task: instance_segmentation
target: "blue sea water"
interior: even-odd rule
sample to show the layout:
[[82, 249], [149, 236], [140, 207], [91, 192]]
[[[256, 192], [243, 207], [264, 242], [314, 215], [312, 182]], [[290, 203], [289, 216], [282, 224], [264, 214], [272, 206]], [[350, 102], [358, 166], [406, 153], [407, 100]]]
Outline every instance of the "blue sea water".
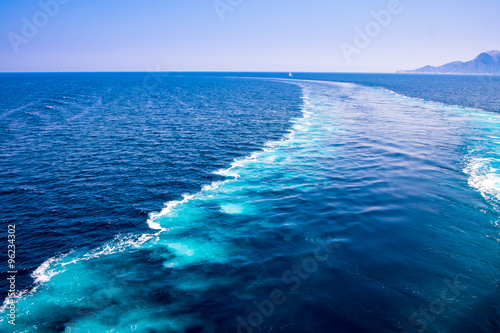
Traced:
[[163, 74], [131, 73], [91, 74], [1, 74], [1, 161], [2, 225], [16, 223], [19, 290], [15, 327], [10, 324], [6, 307], [0, 323], [1, 332], [493, 332], [500, 331], [499, 273], [500, 135], [500, 77], [474, 76], [425, 76], [366, 74], [296, 74], [292, 80], [281, 74], [248, 73], [244, 74], [215, 73]]

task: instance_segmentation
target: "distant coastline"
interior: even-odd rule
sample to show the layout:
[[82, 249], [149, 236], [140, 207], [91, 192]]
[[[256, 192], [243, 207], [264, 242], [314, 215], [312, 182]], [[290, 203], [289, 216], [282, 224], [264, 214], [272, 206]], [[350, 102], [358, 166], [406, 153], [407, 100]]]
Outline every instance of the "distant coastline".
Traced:
[[400, 70], [396, 73], [405, 74], [433, 74], [476, 75], [480, 74], [483, 75], [500, 75], [500, 51], [496, 50], [491, 50], [493, 51], [484, 52], [478, 55], [475, 59], [466, 62], [458, 61], [453, 62], [437, 67], [428, 65], [418, 69], [412, 70]]

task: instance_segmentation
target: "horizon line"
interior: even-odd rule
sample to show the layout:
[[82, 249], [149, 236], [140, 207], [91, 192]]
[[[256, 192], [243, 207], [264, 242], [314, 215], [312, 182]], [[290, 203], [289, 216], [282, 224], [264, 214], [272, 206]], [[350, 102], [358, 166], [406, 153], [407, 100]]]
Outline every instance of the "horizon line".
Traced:
[[0, 74], [70, 74], [99, 73], [149, 73], [162, 74], [173, 73], [177, 74], [184, 73], [230, 73], [234, 74], [245, 73], [255, 73], [278, 74], [286, 74], [290, 73], [299, 74], [382, 74], [405, 75], [432, 75], [434, 76], [439, 75], [454, 76], [452, 75], [461, 76], [500, 76], [500, 74], [472, 73], [435, 73], [411, 72], [407, 73], [391, 72], [333, 72], [311, 71], [190, 71], [192, 70], [186, 71], [122, 71], [118, 70], [116, 71], [0, 71]]

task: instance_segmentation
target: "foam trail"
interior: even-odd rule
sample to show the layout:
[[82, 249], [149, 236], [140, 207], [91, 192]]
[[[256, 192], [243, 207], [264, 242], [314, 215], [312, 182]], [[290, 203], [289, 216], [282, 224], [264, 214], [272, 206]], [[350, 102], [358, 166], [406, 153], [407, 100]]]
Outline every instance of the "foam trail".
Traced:
[[470, 176], [468, 181], [470, 186], [474, 188], [486, 198], [495, 198], [496, 200], [500, 200], [500, 170], [491, 165], [494, 160], [490, 158], [478, 157], [471, 157], [463, 171]]
[[409, 100], [419, 101], [434, 107], [442, 109], [453, 114], [457, 117], [462, 117], [464, 121], [470, 123], [470, 128], [476, 135], [470, 135], [472, 138], [468, 144], [469, 148], [469, 152], [464, 159], [465, 166], [462, 171], [469, 176], [467, 184], [478, 192], [486, 199], [495, 202], [495, 209], [500, 202], [500, 154], [497, 147], [500, 136], [500, 118], [498, 114], [477, 108], [446, 104], [438, 101], [430, 101], [419, 98], [409, 97], [386, 88], [378, 88], [381, 90], [393, 95]]
[[[229, 178], [228, 180], [214, 182], [210, 185], [206, 185], [198, 192], [194, 194], [182, 194], [182, 200], [175, 200], [165, 203], [165, 207], [159, 212], [153, 212], [149, 214], [147, 221], [149, 228], [158, 232], [154, 234], [130, 235], [125, 236], [117, 235], [115, 239], [101, 246], [81, 255], [75, 252], [71, 252], [63, 255], [50, 258], [43, 263], [33, 272], [32, 277], [34, 280], [34, 288], [27, 294], [32, 294], [36, 292], [38, 288], [48, 282], [55, 276], [66, 271], [66, 266], [102, 257], [139, 248], [152, 239], [158, 239], [159, 234], [171, 230], [170, 226], [162, 226], [159, 220], [163, 217], [167, 216], [183, 205], [195, 199], [203, 199], [210, 195], [206, 193], [216, 190], [226, 183], [240, 179], [240, 174], [236, 171], [250, 163], [259, 160], [264, 153], [267, 156], [262, 160], [267, 163], [273, 163], [274, 157], [268, 155], [273, 153], [281, 146], [294, 139], [296, 131], [304, 131], [305, 127], [298, 124], [300, 122], [309, 117], [312, 113], [304, 107], [302, 109], [302, 117], [290, 120], [293, 126], [283, 138], [279, 140], [266, 142], [262, 151], [255, 152], [244, 158], [234, 160], [229, 168], [218, 170], [213, 173]], [[192, 250], [184, 248], [186, 247], [179, 243], [170, 243], [168, 247], [182, 252], [188, 256], [192, 256]], [[226, 211], [235, 213], [235, 208], [232, 206], [226, 206]], [[308, 105], [308, 99], [305, 95], [303, 99], [306, 106]], [[8, 302], [7, 298], [4, 302]]]
[[[229, 178], [231, 178], [226, 180], [213, 182], [209, 185], [205, 185], [200, 191], [194, 194], [183, 194], [183, 199], [170, 201], [166, 203], [164, 208], [159, 212], [150, 213], [147, 221], [148, 227], [154, 230], [167, 231], [169, 229], [164, 227], [157, 221], [161, 218], [167, 216], [179, 206], [185, 204], [194, 199], [199, 199], [204, 197], [206, 193], [214, 190], [229, 182], [237, 180], [242, 176], [236, 171], [249, 163], [257, 161], [264, 154], [268, 154], [274, 152], [280, 146], [292, 141], [297, 131], [307, 131], [307, 126], [312, 125], [304, 120], [311, 116], [312, 112], [308, 110], [310, 103], [305, 89], [301, 86], [303, 95], [301, 98], [303, 100], [302, 115], [300, 118], [295, 118], [291, 120], [292, 127], [281, 139], [273, 141], [268, 141], [264, 143], [262, 150], [252, 153], [246, 157], [234, 160], [228, 168], [215, 171], [214, 174]], [[268, 156], [265, 162], [272, 163], [274, 160], [274, 156]], [[281, 82], [292, 83], [288, 81]]]
[[[288, 233], [304, 235], [299, 223], [310, 232], [315, 229], [323, 231], [324, 218], [316, 215], [316, 204], [324, 204], [317, 212], [331, 212], [333, 206], [344, 209], [351, 215], [357, 204], [355, 200], [345, 200], [346, 205], [336, 205], [345, 202], [338, 196], [349, 195], [348, 199], [364, 199], [361, 195], [337, 192], [321, 193], [321, 187], [339, 183], [340, 176], [353, 184], [358, 181], [364, 193], [380, 189], [392, 193], [384, 187], [377, 188], [374, 184], [383, 184], [387, 169], [397, 176], [403, 170], [410, 172], [412, 166], [421, 166], [415, 173], [427, 176], [427, 180], [436, 175], [425, 170], [436, 170], [425, 158], [443, 137], [448, 144], [457, 135], [451, 130], [434, 141], [417, 129], [447, 120], [449, 115], [438, 118], [441, 114], [463, 111], [439, 108], [411, 100], [402, 100], [370, 88], [362, 89], [350, 84], [321, 83], [315, 80], [313, 85], [300, 83], [303, 93], [302, 117], [291, 120], [291, 130], [279, 140], [266, 142], [262, 149], [244, 158], [234, 160], [229, 167], [214, 172], [228, 179], [206, 185], [196, 193], [183, 195], [181, 200], [168, 201], [160, 212], [149, 213], [147, 222], [152, 234], [117, 236], [115, 240], [84, 254], [75, 252], [60, 260], [47, 261], [40, 269], [38, 283], [47, 287], [24, 298], [20, 310], [22, 324], [49, 323], [54, 327], [60, 326], [45, 309], [54, 305], [60, 309], [68, 331], [109, 331], [113, 324], [116, 330], [125, 331], [132, 325], [160, 332], [185, 331], [198, 321], [198, 310], [209, 304], [221, 304], [228, 300], [249, 303], [255, 296], [248, 285], [248, 277], [252, 276], [255, 265], [263, 265], [272, 256], [284, 258], [292, 262], [303, 253], [286, 250], [297, 243], [282, 239]], [[392, 169], [392, 163], [381, 163], [379, 157], [385, 154], [385, 161], [396, 162], [420, 152], [422, 159], [411, 159], [399, 170]], [[280, 266], [280, 260], [274, 260], [278, 274], [263, 277], [279, 279], [288, 267]], [[359, 235], [360, 228], [349, 237], [349, 226], [345, 225], [345, 246]], [[372, 125], [372, 120], [379, 125], [387, 121], [396, 128], [393, 133]], [[355, 108], [350, 109], [340, 94], [353, 96]], [[399, 217], [392, 207], [377, 206], [377, 210]], [[230, 294], [230, 298], [218, 301], [211, 296], [218, 292]], [[377, 105], [399, 104], [393, 109], [383, 107], [361, 108], [370, 103]], [[347, 138], [352, 140], [364, 154], [357, 156]], [[425, 192], [408, 191], [407, 195], [417, 196]], [[463, 145], [461, 140], [448, 145], [454, 147]], [[335, 227], [336, 222], [333, 218], [328, 227]], [[375, 247], [367, 256], [378, 253]], [[372, 151], [374, 141], [380, 144]], [[267, 278], [258, 282], [266, 284]], [[426, 143], [425, 150], [419, 145]], [[265, 245], [260, 249], [255, 244]], [[398, 198], [387, 196], [394, 201]]]

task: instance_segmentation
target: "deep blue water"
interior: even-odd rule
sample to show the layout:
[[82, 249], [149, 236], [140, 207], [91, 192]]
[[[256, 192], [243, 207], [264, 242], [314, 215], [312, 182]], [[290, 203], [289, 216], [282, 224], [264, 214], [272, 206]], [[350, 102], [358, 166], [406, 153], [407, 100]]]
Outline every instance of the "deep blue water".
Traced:
[[[282, 74], [246, 73], [169, 73], [59, 74], [1, 74], [0, 79], [1, 174], [0, 178], [2, 225], [16, 223], [18, 279], [18, 288], [23, 290], [18, 304], [15, 331], [24, 332], [274, 332], [492, 332], [500, 330], [499, 274], [500, 132], [500, 78], [488, 76], [442, 76], [362, 74], [295, 74], [293, 80]], [[0, 331], [13, 331], [3, 314]], [[4, 250], [2, 281], [8, 275]]]
[[[258, 149], [267, 141], [281, 138], [286, 132], [290, 116], [300, 115], [300, 89], [291, 85], [239, 80], [192, 78], [163, 79], [149, 74], [5, 74], [0, 77], [3, 92], [0, 98], [1, 114], [1, 202], [2, 220], [19, 223], [19, 257], [20, 267], [30, 269], [20, 274], [27, 275], [56, 253], [65, 253], [76, 247], [92, 249], [121, 233], [147, 231], [147, 214], [161, 208], [165, 202], [178, 198], [183, 193], [197, 192], [203, 185], [221, 178], [213, 172]], [[33, 281], [27, 276], [21, 282], [27, 286]]]

